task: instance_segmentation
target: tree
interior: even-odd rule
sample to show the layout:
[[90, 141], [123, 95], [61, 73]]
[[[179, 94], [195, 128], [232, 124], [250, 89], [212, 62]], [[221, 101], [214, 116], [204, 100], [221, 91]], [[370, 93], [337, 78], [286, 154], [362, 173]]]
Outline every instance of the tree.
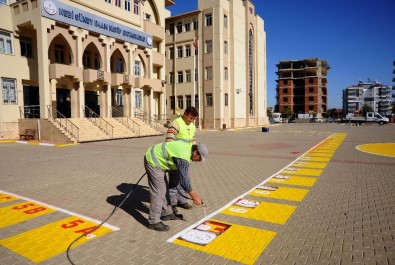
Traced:
[[332, 108], [332, 109], [327, 110], [327, 117], [334, 117], [336, 110], [336, 108]]
[[362, 108], [363, 113], [363, 117], [364, 115], [365, 117], [367, 112], [372, 112], [374, 111], [372, 107], [370, 105], [364, 104]]

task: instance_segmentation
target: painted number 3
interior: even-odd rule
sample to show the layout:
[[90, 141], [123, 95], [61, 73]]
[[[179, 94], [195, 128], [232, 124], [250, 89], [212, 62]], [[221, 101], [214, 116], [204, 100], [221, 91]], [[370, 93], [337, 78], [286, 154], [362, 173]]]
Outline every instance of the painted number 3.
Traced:
[[[34, 214], [43, 211], [44, 211], [48, 208], [42, 207], [38, 207], [36, 208], [35, 208], [23, 211], [26, 214]], [[19, 205], [12, 208], [12, 209], [16, 210], [20, 210], [25, 209], [29, 207], [36, 206], [35, 204], [31, 203], [26, 203], [28, 204]]]

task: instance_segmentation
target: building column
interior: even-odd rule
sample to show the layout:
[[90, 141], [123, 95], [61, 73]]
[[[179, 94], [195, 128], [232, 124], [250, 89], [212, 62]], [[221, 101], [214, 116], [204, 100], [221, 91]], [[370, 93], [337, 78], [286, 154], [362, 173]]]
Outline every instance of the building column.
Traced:
[[[56, 110], [57, 110], [57, 80], [55, 79], [51, 79], [50, 82], [50, 87], [49, 91], [50, 97], [50, 101], [51, 103], [49, 104], [52, 112], [52, 110]], [[56, 118], [57, 116], [56, 111], [53, 114], [53, 118]], [[40, 91], [40, 106], [41, 104], [41, 89]]]
[[111, 104], [111, 89], [109, 85], [102, 85], [100, 92], [99, 91], [100, 95], [99, 99], [100, 101], [100, 117], [110, 117], [109, 112], [110, 109], [112, 105]]
[[123, 115], [127, 117], [132, 117], [132, 110], [133, 112], [132, 103], [132, 89], [131, 87], [127, 87], [123, 89]]

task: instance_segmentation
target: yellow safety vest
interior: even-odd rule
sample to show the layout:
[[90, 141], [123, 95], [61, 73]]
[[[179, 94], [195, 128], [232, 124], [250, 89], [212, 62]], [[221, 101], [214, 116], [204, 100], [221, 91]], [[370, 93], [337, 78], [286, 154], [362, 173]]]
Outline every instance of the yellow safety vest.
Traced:
[[190, 148], [192, 145], [195, 132], [195, 125], [193, 122], [188, 125], [185, 122], [182, 117], [178, 117], [175, 121], [179, 124], [179, 129], [178, 133], [175, 138], [176, 141], [182, 141], [189, 144]]
[[177, 168], [172, 158], [174, 157], [185, 160], [189, 162], [191, 161], [191, 150], [190, 145], [182, 141], [174, 141], [168, 142], [160, 143], [148, 149], [146, 153], [146, 158], [148, 163], [153, 166], [163, 171], [176, 170]]

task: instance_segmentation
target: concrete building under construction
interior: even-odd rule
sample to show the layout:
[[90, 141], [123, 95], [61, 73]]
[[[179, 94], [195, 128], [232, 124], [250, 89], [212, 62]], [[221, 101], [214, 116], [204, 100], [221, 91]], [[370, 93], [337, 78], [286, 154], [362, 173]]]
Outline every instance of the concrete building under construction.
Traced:
[[327, 80], [326, 76], [330, 67], [326, 60], [315, 58], [307, 58], [309, 59], [297, 60], [289, 60], [281, 61], [276, 65], [278, 69], [277, 73], [278, 77], [276, 91], [276, 103], [275, 110], [284, 114], [311, 114], [319, 118], [327, 111], [328, 101]]

